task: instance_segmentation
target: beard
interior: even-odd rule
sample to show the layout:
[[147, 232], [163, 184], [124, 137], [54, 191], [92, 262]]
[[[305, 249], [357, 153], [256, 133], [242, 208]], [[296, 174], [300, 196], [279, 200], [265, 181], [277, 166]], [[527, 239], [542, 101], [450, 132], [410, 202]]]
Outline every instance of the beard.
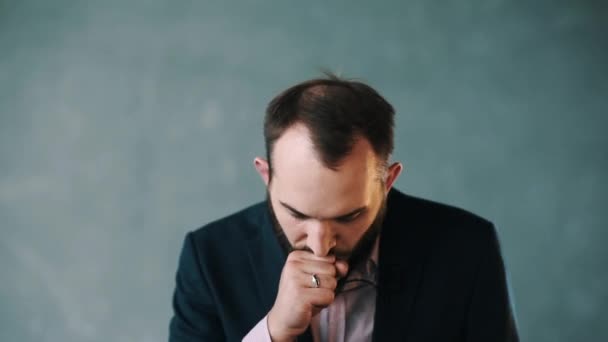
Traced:
[[[337, 259], [346, 260], [349, 266], [349, 273], [353, 269], [360, 263], [366, 260], [370, 255], [376, 240], [381, 232], [386, 212], [386, 197], [383, 197], [380, 208], [373, 221], [351, 251], [340, 251], [330, 250], [329, 255], [335, 255]], [[284, 232], [283, 228], [279, 223], [273, 208], [270, 194], [267, 191], [267, 203], [274, 231], [278, 241], [284, 252], [288, 254], [295, 250], [304, 250], [312, 252], [309, 247], [295, 248], [289, 241]]]

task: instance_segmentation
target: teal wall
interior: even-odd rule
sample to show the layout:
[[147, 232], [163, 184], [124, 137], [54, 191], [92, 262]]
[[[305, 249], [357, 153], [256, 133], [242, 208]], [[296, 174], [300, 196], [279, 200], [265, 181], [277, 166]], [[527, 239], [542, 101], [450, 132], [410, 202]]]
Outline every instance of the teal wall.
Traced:
[[318, 74], [321, 67], [368, 81], [389, 99], [398, 110], [395, 157], [407, 166], [397, 186], [406, 192], [467, 208], [493, 220], [499, 229], [514, 291], [522, 338], [528, 341], [604, 341], [608, 339], [608, 254], [605, 246], [608, 241], [608, 117], [608, 13], [606, 3], [598, 1], [297, 1], [251, 1], [210, 3], [205, 1], [32, 1], [0, 0], [0, 341], [166, 341], [174, 273], [184, 233], [262, 198], [264, 189], [252, 167], [252, 158], [263, 153], [261, 129], [264, 106], [277, 91]]

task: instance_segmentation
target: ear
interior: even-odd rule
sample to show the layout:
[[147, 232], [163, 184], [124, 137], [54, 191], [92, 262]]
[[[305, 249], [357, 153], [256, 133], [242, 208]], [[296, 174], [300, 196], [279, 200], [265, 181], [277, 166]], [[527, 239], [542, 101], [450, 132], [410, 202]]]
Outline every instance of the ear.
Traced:
[[266, 186], [268, 186], [270, 177], [269, 172], [269, 166], [268, 162], [264, 159], [260, 157], [256, 157], [254, 160], [254, 166], [258, 173], [261, 177]]
[[397, 162], [389, 166], [387, 171], [387, 175], [385, 183], [386, 189], [385, 189], [387, 194], [389, 190], [390, 190], [394, 183], [401, 173], [403, 169], [403, 165], [401, 163]]

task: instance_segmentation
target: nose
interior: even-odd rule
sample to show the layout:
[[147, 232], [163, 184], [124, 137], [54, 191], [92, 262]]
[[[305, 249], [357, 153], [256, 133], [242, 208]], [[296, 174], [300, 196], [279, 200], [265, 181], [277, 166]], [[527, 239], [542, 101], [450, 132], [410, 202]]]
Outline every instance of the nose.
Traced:
[[311, 222], [307, 234], [307, 245], [312, 251], [316, 256], [327, 256], [332, 249], [336, 244], [336, 238], [335, 234], [331, 225], [328, 221], [324, 220], [316, 220]]

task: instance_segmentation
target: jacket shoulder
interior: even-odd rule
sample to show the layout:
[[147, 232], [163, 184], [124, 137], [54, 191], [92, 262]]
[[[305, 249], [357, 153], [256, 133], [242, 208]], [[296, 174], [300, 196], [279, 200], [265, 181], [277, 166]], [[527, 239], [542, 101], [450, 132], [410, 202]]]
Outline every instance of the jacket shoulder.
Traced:
[[487, 225], [492, 223], [490, 221], [468, 210], [452, 205], [414, 196], [403, 194], [401, 194], [402, 196], [399, 201], [401, 205], [407, 205], [418, 214], [434, 221], [441, 221], [463, 223]]
[[195, 230], [190, 233], [195, 246], [199, 249], [206, 250], [227, 249], [234, 252], [234, 248], [240, 248], [245, 245], [248, 241], [254, 239], [259, 233], [261, 228], [266, 224], [267, 218], [267, 206], [266, 202], [260, 202], [232, 214], [209, 223]]
[[466, 240], [471, 241], [480, 239], [485, 240], [490, 239], [494, 239], [496, 234], [494, 224], [487, 219], [472, 212], [459, 207], [427, 199], [421, 198], [395, 191], [393, 195], [390, 199], [393, 203], [389, 203], [389, 208], [401, 213], [404, 224], [416, 229], [423, 230], [425, 234], [429, 234], [436, 237], [452, 238], [458, 240]]

